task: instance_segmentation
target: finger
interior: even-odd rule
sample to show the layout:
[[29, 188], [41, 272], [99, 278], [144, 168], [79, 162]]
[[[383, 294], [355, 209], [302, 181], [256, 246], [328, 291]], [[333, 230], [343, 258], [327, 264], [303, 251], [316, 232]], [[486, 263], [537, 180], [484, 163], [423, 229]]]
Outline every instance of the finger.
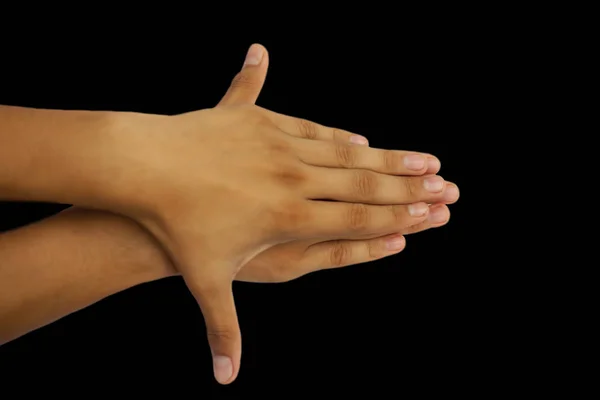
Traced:
[[[358, 234], [341, 236], [336, 239], [359, 240], [364, 240], [371, 239], [395, 233], [402, 235], [409, 235], [422, 232], [434, 228], [438, 228], [444, 226], [449, 222], [451, 215], [449, 208], [443, 204], [429, 205], [429, 211], [425, 220], [414, 225], [406, 228], [391, 232], [387, 231], [377, 234], [368, 234], [362, 235]], [[321, 241], [314, 241], [311, 243], [316, 243]]]
[[[340, 236], [334, 238], [338, 240], [366, 240], [378, 238], [392, 234], [405, 235], [418, 233], [433, 228], [437, 228], [446, 224], [450, 218], [450, 210], [445, 204], [436, 204], [430, 206], [425, 220], [419, 222], [413, 225], [399, 229], [392, 227], [387, 230], [378, 231], [377, 233], [363, 234], [352, 232], [340, 235]], [[324, 240], [310, 240], [313, 245], [321, 242]]]
[[342, 143], [328, 142], [316, 142], [308, 140], [299, 140], [294, 143], [298, 155], [303, 162], [310, 165], [333, 168], [351, 168], [364, 169], [387, 174], [400, 175], [424, 175], [428, 170], [429, 159], [435, 160], [431, 164], [435, 164], [436, 158], [426, 154], [408, 151], [379, 149], [362, 146], [354, 146]]
[[328, 269], [341, 267], [368, 262], [398, 253], [404, 249], [406, 245], [406, 240], [402, 235], [396, 234], [385, 236], [367, 240], [337, 240], [317, 243], [311, 246], [305, 251], [305, 255], [301, 262], [301, 266], [308, 268], [313, 271], [323, 269]]
[[206, 326], [208, 339], [213, 359], [213, 367], [215, 379], [222, 384], [230, 384], [236, 377], [239, 369], [241, 354], [241, 335], [237, 317], [235, 305], [231, 287], [231, 282], [221, 281], [212, 282], [208, 279], [203, 279], [199, 285], [186, 279], [186, 283], [194, 295], [202, 311]]
[[418, 203], [407, 205], [371, 205], [324, 201], [309, 201], [303, 210], [295, 212], [302, 214], [300, 219], [296, 214], [297, 222], [287, 227], [290, 231], [286, 233], [295, 239], [325, 239], [356, 238], [365, 235], [374, 235], [379, 236], [400, 231], [425, 220], [430, 208], [424, 203]]
[[447, 206], [442, 204], [431, 205], [428, 216], [426, 220], [415, 225], [407, 228], [400, 232], [405, 235], [417, 233], [422, 232], [431, 228], [437, 228], [446, 225], [449, 221], [451, 215], [449, 210]]
[[[281, 114], [266, 109], [262, 109], [265, 114], [283, 131], [293, 136], [310, 140], [325, 141], [331, 141], [344, 144], [369, 145], [368, 139], [361, 135], [356, 134], [336, 128], [327, 127], [310, 121]], [[429, 154], [421, 153], [427, 155], [427, 174], [435, 174], [439, 172], [441, 168], [441, 164], [438, 158]]]
[[459, 200], [460, 194], [460, 193], [459, 189], [457, 185], [451, 182], [447, 182], [446, 185], [444, 192], [441, 199], [440, 203], [445, 204], [452, 204]]
[[261, 44], [253, 44], [249, 49], [242, 69], [234, 78], [228, 90], [217, 106], [249, 104], [254, 104], [258, 98], [265, 81], [268, 69], [269, 59], [267, 50]]
[[277, 113], [266, 109], [262, 109], [265, 115], [281, 130], [290, 135], [301, 138], [320, 141], [333, 141], [347, 144], [364, 145], [368, 145], [368, 140], [363, 136], [359, 135], [340, 129], [327, 127], [301, 118], [292, 117]]
[[449, 196], [458, 196], [456, 185], [450, 183], [452, 189], [447, 189], [448, 183], [442, 177], [434, 175], [428, 176], [393, 176], [360, 169], [329, 169], [315, 168], [309, 174], [310, 178], [305, 181], [302, 189], [305, 195], [311, 199], [326, 200], [371, 204], [408, 204], [420, 202], [434, 203], [457, 200]]
[[440, 171], [441, 167], [441, 163], [439, 159], [436, 157], [429, 154], [427, 154], [427, 169], [426, 174], [430, 174], [432, 175], [436, 174]]

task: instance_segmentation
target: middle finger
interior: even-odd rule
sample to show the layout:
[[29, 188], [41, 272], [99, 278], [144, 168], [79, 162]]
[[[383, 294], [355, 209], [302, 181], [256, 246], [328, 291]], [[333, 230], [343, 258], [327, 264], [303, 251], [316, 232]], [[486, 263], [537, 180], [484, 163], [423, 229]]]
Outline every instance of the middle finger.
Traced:
[[304, 189], [306, 196], [311, 199], [328, 200], [369, 204], [409, 204], [419, 202], [433, 203], [452, 202], [453, 199], [448, 199], [446, 195], [456, 193], [455, 184], [446, 182], [442, 177], [434, 175], [428, 176], [392, 176], [371, 171], [358, 169], [313, 168], [311, 177]]
[[393, 175], [411, 175], [416, 176], [439, 171], [439, 160], [429, 154], [407, 151], [378, 149], [365, 146], [358, 146], [330, 141], [319, 142], [303, 139], [299, 139], [294, 142], [298, 156], [304, 163], [315, 166], [350, 169], [357, 168]]

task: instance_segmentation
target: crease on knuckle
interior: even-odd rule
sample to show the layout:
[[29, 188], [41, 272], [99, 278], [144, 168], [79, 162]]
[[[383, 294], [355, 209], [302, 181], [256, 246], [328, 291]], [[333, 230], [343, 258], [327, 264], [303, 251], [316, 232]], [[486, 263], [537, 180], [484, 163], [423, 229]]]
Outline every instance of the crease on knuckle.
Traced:
[[207, 337], [209, 338], [230, 340], [234, 339], [236, 335], [229, 329], [222, 328], [218, 327], [213, 328], [207, 329]]
[[398, 170], [398, 167], [400, 163], [400, 157], [398, 153], [392, 150], [382, 150], [382, 158], [384, 169], [389, 172], [393, 172]]
[[409, 227], [402, 229], [401, 234], [406, 235], [416, 233], [429, 229], [433, 226], [432, 225], [428, 220], [417, 224], [409, 226]]
[[352, 251], [351, 246], [342, 242], [342, 241], [338, 240], [333, 243], [330, 252], [330, 262], [332, 266], [339, 266], [346, 265], [352, 257]]
[[354, 184], [354, 189], [357, 195], [362, 199], [371, 199], [376, 192], [377, 188], [377, 178], [373, 172], [367, 171], [361, 171], [355, 171]]
[[348, 226], [350, 230], [355, 231], [361, 231], [365, 229], [368, 225], [370, 221], [370, 216], [368, 208], [363, 204], [356, 203], [349, 206], [348, 213]]
[[414, 185], [415, 185], [415, 180], [407, 177], [403, 177], [405, 178], [401, 178], [403, 183], [405, 195], [406, 199], [410, 199], [411, 200], [415, 199], [418, 193], [417, 192]]
[[273, 173], [276, 179], [280, 182], [288, 186], [299, 188], [306, 182], [306, 177], [304, 173], [300, 169], [295, 167], [290, 166], [285, 168], [279, 168], [274, 170]]
[[240, 73], [236, 74], [231, 83], [231, 87], [236, 88], [247, 88], [252, 87], [255, 85], [255, 81], [248, 75], [242, 72], [238, 72]]
[[401, 224], [406, 221], [405, 220], [405, 216], [404, 207], [406, 206], [394, 205], [389, 205], [388, 208], [392, 216], [393, 224], [396, 225]]
[[356, 164], [356, 152], [354, 148], [350, 146], [346, 145], [341, 145], [335, 145], [335, 151], [337, 160], [340, 166], [344, 168], [354, 168]]
[[375, 259], [380, 257], [380, 252], [378, 252], [374, 245], [372, 241], [369, 240], [365, 242], [365, 244], [368, 256], [371, 259]]
[[297, 119], [298, 129], [301, 136], [301, 137], [312, 140], [316, 139], [318, 135], [317, 128], [317, 126], [313, 123], [307, 120], [303, 119]]
[[309, 218], [304, 206], [300, 203], [294, 202], [282, 202], [271, 211], [271, 219], [276, 229], [277, 230], [284, 235], [296, 233]]
[[348, 141], [348, 136], [343, 130], [336, 128], [331, 128], [332, 130], [332, 137], [334, 141], [345, 142], [343, 141]]

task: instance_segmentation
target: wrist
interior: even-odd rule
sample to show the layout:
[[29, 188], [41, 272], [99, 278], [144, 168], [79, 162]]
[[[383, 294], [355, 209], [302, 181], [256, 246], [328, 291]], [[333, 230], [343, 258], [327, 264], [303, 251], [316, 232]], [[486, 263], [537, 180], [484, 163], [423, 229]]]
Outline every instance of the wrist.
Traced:
[[131, 285], [135, 285], [164, 278], [178, 275], [178, 272], [168, 256], [153, 236], [137, 223], [129, 218], [102, 211], [89, 210], [77, 207], [71, 207], [54, 217], [72, 232], [77, 232], [77, 237], [86, 236], [81, 239], [82, 244], [87, 240], [97, 248], [99, 259], [108, 257], [111, 261], [106, 260], [107, 269], [111, 267], [120, 272]]
[[124, 112], [94, 111], [50, 110], [0, 106], [0, 198], [6, 200], [54, 202], [115, 211], [135, 203], [135, 198], [142, 199], [135, 186], [144, 165], [143, 143], [144, 129], [155, 125], [156, 121], [166, 117], [154, 115]]

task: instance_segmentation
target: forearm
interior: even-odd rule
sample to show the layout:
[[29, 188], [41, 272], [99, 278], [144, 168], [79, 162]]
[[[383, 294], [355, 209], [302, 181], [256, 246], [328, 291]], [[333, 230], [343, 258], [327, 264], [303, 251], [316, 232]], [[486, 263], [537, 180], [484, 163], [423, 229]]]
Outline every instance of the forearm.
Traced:
[[107, 213], [72, 208], [45, 220], [0, 236], [0, 344], [6, 342], [120, 291], [135, 285], [177, 274], [172, 265], [153, 237], [131, 220]]
[[116, 161], [133, 158], [122, 146], [124, 136], [119, 132], [133, 116], [143, 114], [95, 111], [49, 110], [6, 106], [0, 106], [0, 199], [7, 200], [38, 201], [80, 205], [89, 208], [102, 208], [110, 202], [110, 196], [125, 196], [130, 194], [119, 193], [126, 185], [118, 186], [119, 180], [125, 172], [130, 173], [136, 171], [123, 171], [123, 166]]

